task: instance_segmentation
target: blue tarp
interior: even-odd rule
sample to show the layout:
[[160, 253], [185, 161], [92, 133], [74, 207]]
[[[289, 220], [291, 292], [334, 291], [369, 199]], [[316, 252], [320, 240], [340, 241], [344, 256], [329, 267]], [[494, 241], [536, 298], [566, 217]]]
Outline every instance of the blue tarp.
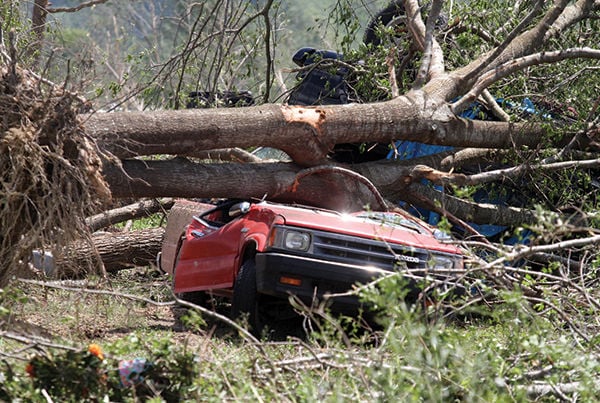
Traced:
[[[432, 145], [418, 142], [398, 140], [394, 143], [393, 147], [387, 155], [387, 159], [402, 160], [409, 160], [415, 158], [439, 153], [453, 149], [455, 147], [449, 146]], [[493, 120], [493, 117], [486, 111], [482, 105], [476, 102], [471, 105], [472, 106], [459, 115], [464, 118], [476, 120]], [[402, 206], [412, 214], [419, 217], [432, 225], [437, 225], [440, 218], [439, 214], [425, 209], [408, 206]], [[481, 234], [487, 237], [493, 237], [505, 231], [507, 227], [498, 225], [469, 223], [473, 228]], [[491, 199], [486, 191], [480, 191], [475, 194], [473, 198], [475, 202], [482, 202], [500, 205], [506, 205], [506, 201], [497, 196]], [[538, 114], [540, 113], [530, 99], [525, 98], [522, 104], [518, 108], [521, 112], [529, 114]], [[522, 242], [528, 234], [522, 234], [503, 241], [508, 244]], [[514, 108], [514, 105], [506, 102], [502, 99], [496, 99], [497, 103], [510, 109]], [[435, 189], [442, 192], [444, 187], [438, 185], [434, 185]], [[423, 180], [424, 183], [430, 183], [426, 180]]]

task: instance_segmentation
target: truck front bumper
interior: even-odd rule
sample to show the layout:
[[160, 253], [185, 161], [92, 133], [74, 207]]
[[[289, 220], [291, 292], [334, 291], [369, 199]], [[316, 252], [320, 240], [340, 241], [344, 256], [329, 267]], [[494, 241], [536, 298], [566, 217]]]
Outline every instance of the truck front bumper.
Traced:
[[316, 299], [321, 300], [327, 298], [334, 309], [343, 311], [356, 309], [360, 305], [357, 296], [349, 294], [354, 285], [367, 283], [380, 276], [392, 272], [373, 267], [352, 265], [287, 254], [270, 252], [256, 254], [256, 268], [257, 292], [281, 298], [287, 298], [291, 295], [299, 297], [303, 302], [310, 304]]

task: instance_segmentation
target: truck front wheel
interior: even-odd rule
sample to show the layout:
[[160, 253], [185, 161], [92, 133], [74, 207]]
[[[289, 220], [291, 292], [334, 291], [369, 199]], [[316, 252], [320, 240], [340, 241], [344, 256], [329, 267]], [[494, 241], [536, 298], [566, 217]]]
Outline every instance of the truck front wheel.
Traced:
[[256, 265], [254, 259], [249, 259], [244, 262], [239, 271], [234, 284], [232, 303], [232, 317], [235, 319], [246, 319], [250, 330], [253, 334], [259, 336], [262, 330], [262, 326], [259, 311], [259, 295], [257, 294], [256, 275]]

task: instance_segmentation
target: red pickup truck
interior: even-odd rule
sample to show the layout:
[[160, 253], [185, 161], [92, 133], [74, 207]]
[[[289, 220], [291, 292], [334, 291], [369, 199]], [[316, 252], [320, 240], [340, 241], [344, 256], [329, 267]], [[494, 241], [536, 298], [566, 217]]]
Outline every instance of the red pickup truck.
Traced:
[[[347, 214], [306, 206], [282, 204], [264, 201], [230, 200], [216, 206], [185, 201], [177, 202], [171, 213], [160, 257], [161, 269], [173, 275], [174, 292], [178, 294], [203, 291], [232, 297], [232, 312], [234, 316], [248, 314], [248, 323], [255, 329], [259, 327], [259, 308], [269, 300], [287, 300], [291, 294], [309, 303], [315, 298], [321, 299], [327, 295], [348, 292], [356, 283], [365, 283], [392, 271], [419, 271], [441, 276], [453, 276], [463, 270], [463, 256], [459, 248], [443, 241], [444, 235], [406, 213], [364, 211]], [[358, 307], [358, 299], [354, 296], [346, 295], [333, 298], [333, 303], [340, 309]]]

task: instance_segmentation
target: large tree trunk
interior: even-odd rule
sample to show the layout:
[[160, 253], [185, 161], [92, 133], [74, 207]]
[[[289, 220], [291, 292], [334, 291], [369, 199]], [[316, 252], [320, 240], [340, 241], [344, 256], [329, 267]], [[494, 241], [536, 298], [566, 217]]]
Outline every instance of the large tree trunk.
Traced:
[[[157, 255], [160, 250], [164, 233], [164, 228], [153, 228], [141, 230], [115, 233], [97, 233], [92, 236], [93, 246], [86, 242], [81, 242], [68, 248], [63, 259], [59, 259], [54, 266], [58, 275], [75, 276], [81, 275], [80, 267], [89, 267], [90, 261], [98, 263], [96, 259], [100, 258], [106, 272], [112, 272], [127, 268], [155, 264]], [[74, 273], [69, 272], [74, 269]]]
[[419, 199], [415, 194], [420, 194], [428, 200], [438, 202], [447, 211], [454, 215], [476, 223], [493, 223], [499, 225], [511, 225], [515, 223], [530, 223], [536, 220], [533, 212], [521, 209], [487, 205], [483, 206], [444, 196], [437, 192], [414, 183], [423, 178], [436, 180], [435, 176], [443, 173], [428, 174], [433, 170], [419, 169], [419, 163], [430, 162], [435, 165], [434, 158], [424, 157], [412, 162], [394, 162], [390, 161], [365, 163], [354, 166], [355, 171], [371, 181], [378, 192], [373, 192], [366, 183], [361, 183], [341, 172], [320, 172], [317, 167], [315, 174], [302, 180], [300, 188], [295, 180], [307, 170], [290, 163], [228, 164], [208, 164], [195, 163], [183, 158], [159, 161], [145, 161], [129, 160], [123, 161], [122, 167], [106, 166], [108, 180], [114, 195], [118, 197], [155, 197], [166, 194], [176, 197], [191, 198], [266, 197], [271, 200], [314, 205], [340, 211], [357, 211], [367, 206], [377, 209], [387, 208], [379, 202], [377, 193], [381, 192], [383, 197], [390, 200], [405, 200], [422, 207], [435, 210], [435, 204]]
[[[338, 106], [305, 107], [281, 105], [266, 105], [244, 108], [167, 111], [115, 113], [97, 113], [89, 116], [85, 122], [86, 132], [97, 140], [101, 147], [119, 157], [124, 158], [142, 155], [163, 154], [194, 156], [208, 150], [226, 147], [240, 147], [267, 146], [283, 150], [298, 164], [304, 166], [313, 166], [327, 163], [327, 156], [335, 144], [369, 142], [376, 141], [386, 143], [398, 139], [465, 147], [496, 148], [510, 148], [516, 146], [537, 146], [546, 133], [546, 129], [538, 125], [499, 122], [475, 121], [454, 117], [446, 104], [439, 101], [423, 109], [417, 106], [418, 97], [403, 96], [388, 102], [369, 104], [353, 104]], [[427, 94], [419, 93], [424, 99]]]

